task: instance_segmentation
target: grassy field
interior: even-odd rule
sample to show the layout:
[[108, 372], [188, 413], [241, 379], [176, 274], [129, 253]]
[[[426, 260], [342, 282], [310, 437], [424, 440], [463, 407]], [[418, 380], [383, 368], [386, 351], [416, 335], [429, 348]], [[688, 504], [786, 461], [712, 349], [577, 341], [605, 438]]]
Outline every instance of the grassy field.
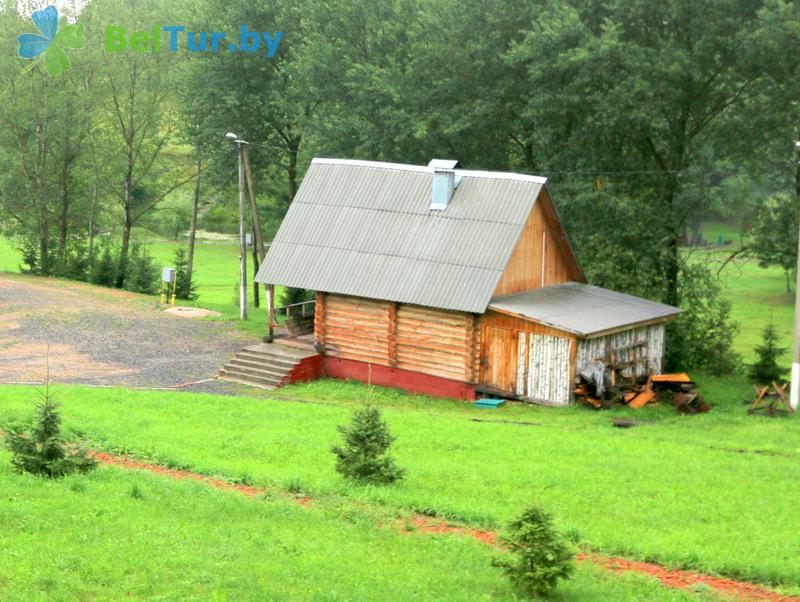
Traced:
[[[171, 480], [149, 474], [102, 467], [90, 475], [51, 482], [10, 473], [7, 453], [0, 452], [0, 523], [0, 549], [0, 598], [11, 600], [127, 599], [308, 600], [466, 600], [518, 598], [490, 561], [496, 552], [471, 538], [401, 533], [402, 523], [393, 513], [367, 508], [358, 509], [336, 500], [321, 500], [308, 508], [278, 497], [251, 498], [214, 490], [197, 482]], [[558, 600], [691, 600], [699, 597], [664, 588], [655, 580], [633, 575], [622, 577], [582, 562], [575, 577], [560, 588]]]
[[[610, 426], [611, 413], [597, 413], [583, 408], [561, 409], [511, 407], [495, 411], [479, 410], [460, 402], [424, 398], [347, 383], [326, 381], [284, 389], [279, 394], [307, 400], [307, 404], [281, 399], [236, 398], [197, 394], [57, 387], [71, 434], [84, 437], [95, 447], [264, 486], [303, 492], [322, 499], [342, 497], [385, 509], [424, 512], [476, 526], [496, 528], [518, 513], [525, 504], [535, 500], [554, 512], [559, 526], [594, 550], [797, 588], [800, 584], [800, 566], [790, 561], [800, 546], [800, 518], [795, 509], [800, 424], [796, 420], [747, 417], [740, 400], [747, 392], [747, 383], [704, 379], [702, 387], [716, 410], [705, 416], [681, 417], [665, 406], [634, 414], [646, 423], [627, 431]], [[336, 425], [346, 422], [353, 406], [369, 397], [383, 407], [397, 439], [396, 452], [400, 464], [408, 469], [408, 479], [392, 487], [359, 487], [348, 484], [335, 473], [330, 446], [338, 439]], [[31, 389], [6, 387], [0, 389], [0, 417], [17, 420], [30, 410]], [[633, 410], [619, 410], [618, 414], [633, 415]]]

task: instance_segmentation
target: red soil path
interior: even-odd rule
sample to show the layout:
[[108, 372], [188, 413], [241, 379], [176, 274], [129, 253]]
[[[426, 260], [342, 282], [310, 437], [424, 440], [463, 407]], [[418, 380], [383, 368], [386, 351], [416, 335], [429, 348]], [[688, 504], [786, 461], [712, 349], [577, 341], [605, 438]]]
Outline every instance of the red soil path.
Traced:
[[753, 584], [681, 570], [668, 570], [656, 564], [636, 561], [632, 561], [617, 557], [607, 557], [594, 554], [579, 554], [577, 558], [582, 561], [589, 561], [615, 572], [635, 572], [652, 576], [660, 580], [664, 586], [676, 589], [688, 589], [701, 584], [712, 588], [725, 595], [731, 596], [744, 600], [752, 600], [776, 602], [800, 602], [800, 596], [785, 596], [778, 593]]
[[[583, 562], [590, 562], [615, 572], [634, 572], [651, 576], [657, 578], [664, 586], [675, 589], [688, 589], [701, 584], [711, 588], [724, 595], [743, 600], [777, 602], [800, 602], [800, 596], [786, 596], [754, 584], [681, 570], [669, 570], [656, 564], [594, 554], [579, 554], [576, 559]], [[100, 463], [128, 469], [144, 470], [176, 479], [187, 479], [199, 481], [218, 489], [228, 491], [235, 491], [251, 497], [266, 493], [266, 489], [245, 485], [232, 484], [224, 480], [184, 470], [169, 469], [159, 465], [137, 461], [126, 457], [96, 451], [92, 456]], [[439, 534], [455, 534], [472, 537], [485, 544], [493, 546], [498, 545], [498, 538], [495, 532], [451, 525], [442, 520], [421, 515], [417, 515], [411, 518], [411, 524], [416, 532]], [[315, 500], [308, 497], [296, 497], [295, 501], [306, 508]], [[404, 531], [409, 534], [415, 531]]]
[[189, 479], [203, 482], [217, 489], [237, 492], [254, 497], [265, 492], [267, 490], [251, 486], [230, 483], [224, 480], [183, 470], [171, 469], [154, 464], [137, 461], [126, 457], [100, 452], [94, 452], [90, 454], [100, 463], [128, 469], [143, 470], [180, 480]]

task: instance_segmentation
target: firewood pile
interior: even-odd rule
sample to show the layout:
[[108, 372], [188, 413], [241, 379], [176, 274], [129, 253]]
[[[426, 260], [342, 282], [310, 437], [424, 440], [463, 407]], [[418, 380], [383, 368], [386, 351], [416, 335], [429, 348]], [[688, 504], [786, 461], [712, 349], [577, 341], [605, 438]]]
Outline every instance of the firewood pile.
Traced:
[[596, 367], [593, 374], [581, 373], [581, 382], [575, 390], [576, 400], [597, 409], [622, 407], [626, 405], [635, 409], [640, 409], [649, 404], [668, 403], [674, 406], [679, 413], [686, 414], [706, 413], [711, 409], [699, 392], [697, 384], [686, 373], [651, 375], [645, 380], [628, 378], [618, 379], [615, 375], [607, 385]]

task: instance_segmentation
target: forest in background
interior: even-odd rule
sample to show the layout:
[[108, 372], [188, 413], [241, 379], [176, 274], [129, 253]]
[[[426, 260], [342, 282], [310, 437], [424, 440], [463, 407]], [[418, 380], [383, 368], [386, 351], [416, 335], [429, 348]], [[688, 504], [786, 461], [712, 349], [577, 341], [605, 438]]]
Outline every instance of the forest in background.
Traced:
[[[53, 78], [39, 66], [24, 72], [25, 62], [16, 55], [18, 34], [35, 30], [29, 14], [40, 5], [3, 1], [0, 16], [0, 230], [22, 250], [26, 271], [79, 279], [104, 278], [106, 284], [129, 287], [141, 277], [140, 258], [147, 253], [132, 242], [131, 232], [141, 226], [171, 237], [186, 229], [194, 194], [200, 199], [201, 227], [230, 232], [236, 224], [236, 153], [224, 133], [232, 131], [250, 141], [260, 212], [268, 240], [275, 231], [314, 155], [425, 164], [432, 158], [457, 158], [465, 168], [545, 174], [589, 282], [682, 306], [687, 311], [671, 332], [671, 362], [726, 371], [732, 366], [730, 308], [720, 296], [715, 267], [688, 260], [682, 246], [699, 242], [700, 223], [709, 219], [733, 219], [746, 225], [743, 247], [734, 252], [785, 269], [788, 283], [795, 260], [800, 209], [800, 170], [794, 143], [800, 136], [800, 52], [800, 4], [775, 0], [625, 0], [479, 1], [431, 0], [221, 2], [146, 0], [93, 0], [61, 18], [86, 25], [86, 47], [70, 51], [73, 68]], [[262, 53], [107, 52], [103, 43], [106, 26], [117, 25], [131, 31], [149, 31], [157, 24], [181, 24], [194, 31], [235, 31], [241, 23], [253, 30], [284, 33], [277, 54], [271, 60]]]

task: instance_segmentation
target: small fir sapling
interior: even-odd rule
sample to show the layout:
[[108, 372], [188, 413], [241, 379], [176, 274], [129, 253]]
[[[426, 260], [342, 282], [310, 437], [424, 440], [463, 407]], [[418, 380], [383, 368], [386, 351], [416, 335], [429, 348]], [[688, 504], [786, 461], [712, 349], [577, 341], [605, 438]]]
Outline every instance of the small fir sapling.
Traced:
[[337, 427], [344, 437], [344, 445], [334, 446], [331, 451], [337, 456], [336, 470], [345, 477], [361, 483], [374, 484], [388, 484], [401, 479], [405, 473], [403, 469], [396, 466], [394, 458], [387, 453], [395, 438], [391, 435], [379, 409], [373, 406], [367, 405], [354, 412], [350, 426]]
[[785, 353], [787, 349], [778, 346], [778, 335], [771, 321], [765, 328], [762, 335], [762, 343], [754, 349], [757, 356], [757, 361], [750, 366], [749, 375], [752, 380], [757, 384], [762, 385], [767, 385], [781, 380], [785, 370], [778, 365], [778, 358]]
[[86, 473], [94, 469], [98, 463], [81, 448], [71, 446], [61, 437], [61, 418], [58, 406], [53, 400], [49, 390], [41, 394], [43, 398], [37, 405], [35, 419], [29, 427], [10, 427], [5, 443], [12, 454], [12, 464], [18, 473], [28, 473], [49, 478], [59, 478], [76, 472]]
[[508, 534], [500, 538], [510, 553], [493, 561], [494, 566], [501, 567], [513, 585], [533, 597], [550, 595], [556, 588], [559, 580], [569, 578], [574, 570], [573, 553], [563, 536], [557, 532], [553, 525], [550, 515], [536, 506], [531, 506], [525, 510], [521, 516], [509, 524]]

